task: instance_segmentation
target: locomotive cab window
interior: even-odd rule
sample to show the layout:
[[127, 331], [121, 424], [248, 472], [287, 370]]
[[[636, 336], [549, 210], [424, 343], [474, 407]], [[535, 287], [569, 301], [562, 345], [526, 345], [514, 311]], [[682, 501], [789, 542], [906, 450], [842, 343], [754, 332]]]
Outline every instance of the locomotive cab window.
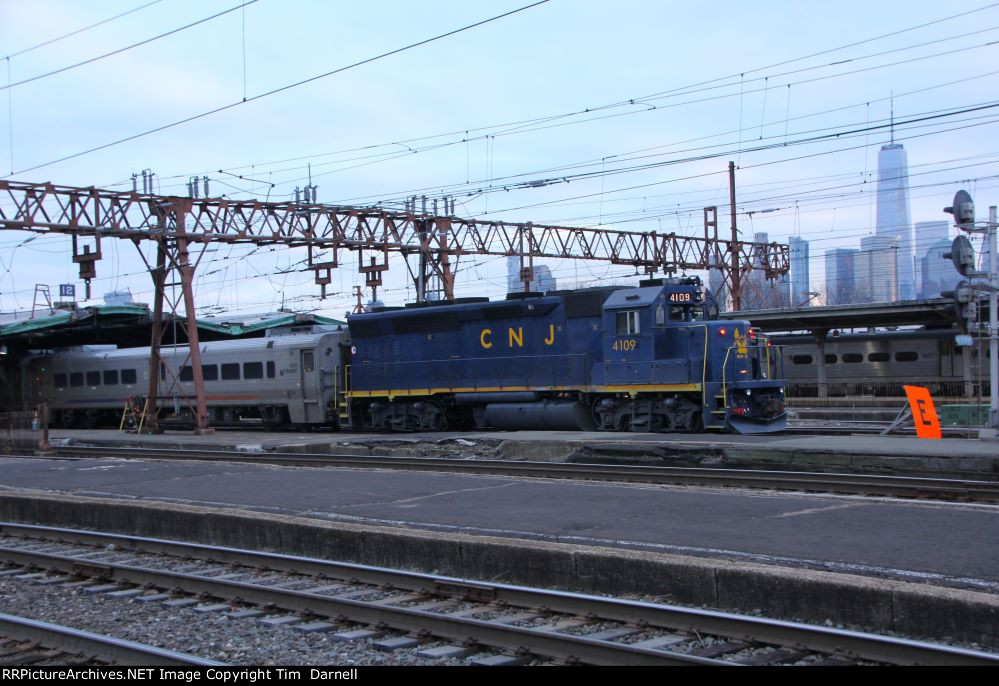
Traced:
[[691, 308], [684, 305], [672, 305], [670, 309], [670, 320], [676, 322], [691, 321]]
[[639, 333], [639, 311], [633, 310], [631, 311], [625, 311], [617, 312], [616, 317], [616, 331], [617, 335], [635, 335]]

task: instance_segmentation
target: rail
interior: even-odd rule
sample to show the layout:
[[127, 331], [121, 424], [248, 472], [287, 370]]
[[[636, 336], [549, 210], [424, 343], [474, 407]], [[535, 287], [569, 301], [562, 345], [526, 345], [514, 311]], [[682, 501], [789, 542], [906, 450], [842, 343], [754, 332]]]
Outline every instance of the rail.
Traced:
[[[139, 643], [8, 614], [0, 614], [0, 635], [9, 638], [34, 642], [72, 654], [85, 654], [99, 661], [117, 665], [198, 666], [226, 666], [222, 663]], [[5, 662], [5, 664], [16, 664], [16, 662]]]
[[[999, 654], [826, 627], [709, 610], [434, 575], [352, 563], [124, 535], [0, 522], [4, 539], [0, 546], [0, 557], [10, 564], [46, 569], [58, 574], [92, 575], [116, 585], [164, 589], [289, 612], [384, 627], [416, 635], [588, 664], [760, 664], [797, 661], [809, 653], [836, 664], [859, 661], [899, 664], [999, 664]], [[260, 569], [315, 578], [300, 591], [283, 587], [281, 580], [239, 580], [239, 570]], [[169, 556], [184, 566], [173, 571], [158, 561], [153, 568], [143, 566], [142, 555]], [[40, 551], [38, 541], [87, 546], [84, 551]], [[607, 622], [619, 623], [617, 630], [577, 634], [572, 629]], [[657, 640], [635, 643], [616, 639], [648, 632], [660, 634]], [[113, 556], [123, 550], [133, 553], [124, 561]], [[234, 568], [231, 573], [219, 575], [220, 565]], [[759, 652], [769, 652], [769, 660], [761, 663]], [[192, 559], [208, 566], [202, 573]], [[706, 644], [705, 635], [720, 637]], [[479, 618], [484, 612], [502, 616]]]

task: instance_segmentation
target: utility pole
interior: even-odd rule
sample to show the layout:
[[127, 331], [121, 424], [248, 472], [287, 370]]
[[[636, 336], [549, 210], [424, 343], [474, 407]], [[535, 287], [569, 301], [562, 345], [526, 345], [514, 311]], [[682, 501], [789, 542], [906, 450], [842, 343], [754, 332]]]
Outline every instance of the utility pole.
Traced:
[[989, 291], [990, 315], [989, 331], [990, 335], [990, 402], [989, 425], [993, 430], [999, 431], [999, 312], [999, 257], [997, 253], [997, 207], [994, 205], [989, 207], [989, 218], [986, 236], [990, 250], [989, 283], [991, 287]]
[[730, 160], [729, 165], [730, 199], [731, 215], [731, 265], [730, 269], [732, 308], [735, 312], [741, 309], [741, 271], [740, 267], [741, 249], [738, 239], [735, 182], [735, 163]]

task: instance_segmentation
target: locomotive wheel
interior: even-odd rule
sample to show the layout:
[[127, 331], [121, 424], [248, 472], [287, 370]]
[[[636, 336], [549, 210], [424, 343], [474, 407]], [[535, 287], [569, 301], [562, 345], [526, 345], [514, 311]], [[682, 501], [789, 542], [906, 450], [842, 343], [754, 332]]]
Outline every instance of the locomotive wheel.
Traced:
[[435, 414], [431, 420], [431, 431], [446, 431], [448, 427], [448, 423], [446, 415], [442, 412]]
[[700, 433], [703, 429], [703, 415], [699, 408], [692, 413], [687, 423], [685, 433]]

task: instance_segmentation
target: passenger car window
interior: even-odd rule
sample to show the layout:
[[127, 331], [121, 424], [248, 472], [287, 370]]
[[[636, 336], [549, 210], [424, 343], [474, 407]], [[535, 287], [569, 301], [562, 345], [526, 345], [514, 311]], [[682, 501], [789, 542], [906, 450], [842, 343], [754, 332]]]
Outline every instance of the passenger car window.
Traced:
[[206, 381], [214, 381], [218, 380], [218, 366], [213, 364], [211, 365], [203, 365], [202, 368], [203, 379]]
[[303, 365], [304, 371], [309, 372], [314, 371], [314, 355], [312, 351], [305, 351], [303, 355]]
[[63, 373], [56, 373], [54, 376], [54, 385], [57, 387], [65, 387], [67, 384], [67, 374]]
[[132, 369], [121, 370], [121, 382], [124, 384], [136, 384], [137, 375], [136, 370]]
[[118, 370], [105, 370], [103, 373], [103, 385], [118, 385], [119, 381], [119, 375]]
[[95, 386], [100, 385], [100, 381], [101, 375], [99, 371], [91, 371], [86, 373], [86, 385], [91, 386]]
[[83, 372], [71, 372], [70, 375], [70, 386], [76, 387], [83, 386]]
[[240, 367], [238, 363], [227, 363], [221, 365], [221, 376], [222, 380], [238, 380], [240, 377]]
[[263, 363], [259, 362], [248, 362], [243, 364], [243, 379], [259, 379], [263, 378]]

